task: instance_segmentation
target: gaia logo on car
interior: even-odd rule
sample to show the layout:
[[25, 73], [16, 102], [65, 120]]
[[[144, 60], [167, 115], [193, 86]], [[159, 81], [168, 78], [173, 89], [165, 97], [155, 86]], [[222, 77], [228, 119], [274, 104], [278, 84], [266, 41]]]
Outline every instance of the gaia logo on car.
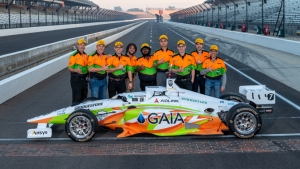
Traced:
[[[184, 124], [184, 120], [181, 115], [180, 113], [170, 113], [168, 119], [168, 114], [164, 113], [160, 114], [162, 115], [160, 117], [159, 114], [155, 113], [150, 113], [147, 117], [148, 122], [152, 124], [161, 124], [162, 122], [166, 122], [168, 124], [176, 124], [178, 122], [182, 122], [180, 123]], [[143, 115], [141, 111], [137, 119], [137, 121], [141, 124], [145, 123], [146, 120]]]
[[93, 103], [95, 104], [90, 104], [86, 105], [78, 106], [75, 107], [75, 110], [84, 109], [85, 109], [98, 106], [102, 106], [103, 103]]

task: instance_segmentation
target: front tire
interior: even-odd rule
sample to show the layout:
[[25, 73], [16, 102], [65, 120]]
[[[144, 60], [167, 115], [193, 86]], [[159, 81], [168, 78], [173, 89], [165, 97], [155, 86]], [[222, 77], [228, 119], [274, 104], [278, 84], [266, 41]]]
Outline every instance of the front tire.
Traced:
[[68, 136], [73, 140], [79, 142], [86, 142], [92, 139], [96, 133], [98, 128], [98, 121], [96, 117], [93, 113], [88, 110], [82, 109], [72, 112], [68, 118], [67, 118], [65, 126], [65, 130]]
[[239, 138], [251, 138], [255, 136], [259, 131], [261, 128], [262, 124], [261, 117], [259, 113], [255, 108], [248, 104], [243, 103], [235, 105], [231, 108], [226, 116], [226, 124], [230, 131], [232, 131], [235, 136]]

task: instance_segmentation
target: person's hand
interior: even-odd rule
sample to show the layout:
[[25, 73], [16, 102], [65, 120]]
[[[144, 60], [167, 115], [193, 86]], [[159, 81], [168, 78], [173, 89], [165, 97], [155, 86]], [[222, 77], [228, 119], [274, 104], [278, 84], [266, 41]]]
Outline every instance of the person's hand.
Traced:
[[223, 92], [225, 89], [225, 87], [221, 87], [220, 91]]
[[191, 82], [194, 83], [194, 79], [191, 79]]
[[211, 72], [213, 70], [212, 67], [210, 67], [208, 68], [206, 69]]
[[123, 65], [121, 63], [118, 67], [118, 69], [123, 69]]
[[178, 71], [179, 72], [183, 72], [184, 70], [181, 66]]
[[164, 59], [162, 57], [158, 62], [158, 64], [160, 64], [164, 62]]
[[197, 60], [197, 64], [201, 64], [202, 62], [199, 60]]
[[129, 83], [128, 88], [130, 91], [132, 88], [132, 83]]
[[144, 70], [145, 68], [145, 66], [140, 66], [140, 70]]
[[109, 58], [113, 56], [110, 54], [107, 55], [108, 59]]
[[76, 68], [78, 69], [75, 69], [76, 73], [81, 74], [83, 74], [80, 68]]
[[105, 65], [101, 68], [106, 71], [107, 69], [108, 71], [108, 66]]

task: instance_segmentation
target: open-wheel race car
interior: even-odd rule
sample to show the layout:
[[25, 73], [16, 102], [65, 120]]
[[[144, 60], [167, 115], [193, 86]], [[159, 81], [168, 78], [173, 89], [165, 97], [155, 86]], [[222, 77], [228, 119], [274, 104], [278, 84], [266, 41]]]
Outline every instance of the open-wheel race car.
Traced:
[[141, 133], [150, 133], [157, 136], [201, 135], [222, 135], [225, 133], [233, 133], [236, 137], [243, 138], [249, 138], [253, 137], [258, 133], [262, 126], [261, 114], [272, 113], [273, 109], [271, 105], [275, 103], [275, 91], [268, 90], [265, 85], [239, 86], [239, 93], [245, 96], [248, 102], [238, 94], [230, 93], [222, 95], [220, 99], [204, 95], [180, 88], [174, 83], [175, 79], [168, 78], [166, 87], [156, 86], [147, 87], [145, 92], [120, 93], [111, 99], [98, 100], [94, 98], [88, 98], [81, 103], [57, 110], [47, 114], [32, 118], [27, 120], [28, 123], [33, 123], [37, 124], [37, 128], [27, 130], [27, 138], [47, 138], [52, 137], [52, 132], [51, 125], [56, 124], [65, 125], [65, 130], [68, 136], [74, 141], [83, 142], [91, 140], [97, 132], [98, 126], [105, 126], [112, 130], [121, 129], [121, 133], [116, 137], [126, 137]]

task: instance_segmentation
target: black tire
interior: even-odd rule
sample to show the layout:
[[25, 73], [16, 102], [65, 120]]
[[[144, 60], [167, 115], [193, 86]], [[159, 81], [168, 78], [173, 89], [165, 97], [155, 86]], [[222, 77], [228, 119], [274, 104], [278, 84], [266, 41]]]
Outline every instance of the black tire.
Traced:
[[98, 98], [94, 97], [89, 97], [81, 101], [81, 103], [88, 102], [88, 101], [92, 101], [99, 100]]
[[[259, 113], [255, 108], [248, 104], [244, 103], [240, 103], [240, 104], [235, 105], [231, 108], [226, 116], [226, 122], [227, 126], [229, 129], [236, 137], [241, 138], [251, 138], [255, 136], [260, 130], [262, 125], [262, 122], [261, 117]], [[253, 122], [246, 126], [248, 127], [248, 131], [245, 130], [245, 128], [238, 128], [246, 124], [241, 124], [241, 123], [237, 121], [240, 120], [244, 123], [249, 122]]]
[[[98, 121], [96, 117], [93, 113], [88, 110], [82, 109], [78, 110], [77, 110], [70, 114], [70, 115], [67, 119], [65, 125], [65, 130], [68, 136], [73, 140], [79, 142], [86, 142], [92, 139], [96, 133], [98, 128]], [[80, 123], [81, 127], [80, 128], [88, 126], [89, 125], [84, 125], [89, 123], [90, 127], [86, 134], [81, 137], [76, 136], [74, 129], [72, 129], [71, 125], [75, 123], [73, 123], [74, 121], [72, 120], [77, 120], [74, 118], [78, 118], [85, 122], [84, 124]], [[83, 132], [83, 129], [82, 130]]]
[[235, 93], [227, 93], [225, 94], [221, 96], [220, 95], [220, 99], [231, 101], [237, 102], [246, 103], [245, 99], [239, 95]]

